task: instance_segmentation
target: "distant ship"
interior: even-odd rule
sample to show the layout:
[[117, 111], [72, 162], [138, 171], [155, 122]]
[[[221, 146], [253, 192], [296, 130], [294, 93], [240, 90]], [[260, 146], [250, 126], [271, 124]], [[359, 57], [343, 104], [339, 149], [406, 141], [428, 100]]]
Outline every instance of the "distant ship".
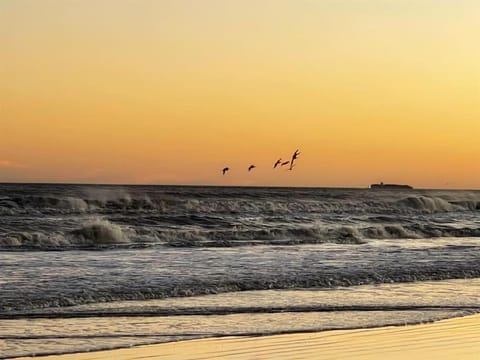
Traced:
[[385, 184], [382, 182], [379, 184], [374, 184], [370, 185], [370, 189], [377, 190], [411, 190], [414, 188], [413, 187], [409, 185], [391, 184]]

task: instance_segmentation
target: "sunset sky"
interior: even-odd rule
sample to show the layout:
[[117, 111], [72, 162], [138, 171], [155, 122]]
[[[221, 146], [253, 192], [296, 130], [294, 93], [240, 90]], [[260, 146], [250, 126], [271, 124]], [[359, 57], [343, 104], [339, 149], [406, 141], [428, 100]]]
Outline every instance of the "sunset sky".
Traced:
[[[480, 188], [480, 0], [134, 0], [0, 0], [0, 181], [39, 182], [325, 186], [364, 186], [379, 181], [411, 184], [416, 187], [443, 188]], [[278, 157], [288, 159], [297, 147], [302, 152], [294, 171], [271, 170]], [[233, 169], [227, 176], [220, 175], [224, 165]], [[246, 171], [251, 162], [258, 166], [251, 174]]]

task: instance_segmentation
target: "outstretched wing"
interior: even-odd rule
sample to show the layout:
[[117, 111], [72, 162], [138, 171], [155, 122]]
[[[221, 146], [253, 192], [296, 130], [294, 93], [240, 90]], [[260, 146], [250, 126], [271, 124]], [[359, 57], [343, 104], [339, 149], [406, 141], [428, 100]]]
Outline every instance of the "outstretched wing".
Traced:
[[292, 170], [294, 166], [294, 162], [297, 158], [300, 153], [299, 150], [300, 149], [296, 149], [292, 156], [292, 158], [290, 164], [290, 170]]
[[294, 165], [295, 157], [296, 152], [294, 153], [293, 153], [290, 163], [290, 168], [288, 169], [292, 170]]

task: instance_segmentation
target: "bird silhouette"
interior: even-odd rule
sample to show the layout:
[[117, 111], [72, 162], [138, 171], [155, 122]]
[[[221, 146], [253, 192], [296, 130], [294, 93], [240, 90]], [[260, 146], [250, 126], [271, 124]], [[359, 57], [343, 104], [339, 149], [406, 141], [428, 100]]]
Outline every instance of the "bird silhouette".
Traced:
[[290, 162], [291, 161], [284, 161], [286, 162], [282, 162], [281, 165], [282, 166], [288, 165]]
[[227, 172], [230, 170], [229, 167], [225, 167], [224, 169], [223, 167], [222, 174], [225, 175], [226, 173]]
[[279, 165], [280, 165], [282, 161], [281, 157], [280, 159], [278, 159], [275, 163], [273, 167], [274, 169]]
[[295, 160], [297, 159], [300, 154], [299, 150], [297, 149], [292, 156], [291, 163], [290, 161], [290, 166], [289, 170], [292, 170], [293, 169]]
[[256, 168], [256, 166], [252, 164], [252, 166], [251, 164], [248, 168], [249, 173], [252, 169]]

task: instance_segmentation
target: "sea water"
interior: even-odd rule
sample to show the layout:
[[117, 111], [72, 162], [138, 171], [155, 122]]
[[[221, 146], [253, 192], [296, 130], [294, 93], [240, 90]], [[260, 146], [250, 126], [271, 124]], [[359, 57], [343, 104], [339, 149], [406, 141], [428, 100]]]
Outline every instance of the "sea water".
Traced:
[[480, 192], [466, 191], [279, 188], [54, 185], [2, 184], [0, 188], [0, 358], [25, 355], [76, 352], [205, 337], [236, 335], [241, 336], [418, 323], [468, 314], [480, 310]]

